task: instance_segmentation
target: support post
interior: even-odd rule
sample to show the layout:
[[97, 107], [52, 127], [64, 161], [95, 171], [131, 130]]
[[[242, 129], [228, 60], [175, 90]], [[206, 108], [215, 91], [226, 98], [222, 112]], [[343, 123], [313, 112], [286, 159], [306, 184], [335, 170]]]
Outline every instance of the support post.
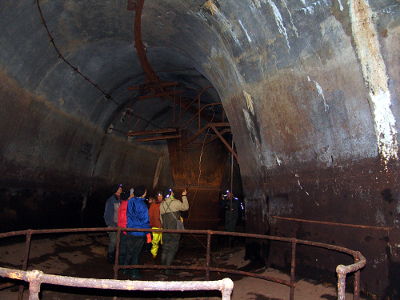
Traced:
[[121, 228], [118, 228], [116, 240], [115, 258], [114, 259], [114, 279], [118, 279], [119, 263], [120, 244], [121, 236], [120, 237], [121, 232]]
[[[31, 241], [32, 234], [32, 230], [28, 230], [27, 234], [26, 235], [25, 249], [23, 267], [22, 265], [22, 270], [26, 271], [27, 270], [29, 258]], [[21, 300], [23, 299], [24, 285], [20, 284], [19, 289], [18, 299]]]
[[293, 240], [291, 243], [291, 263], [290, 282], [291, 283], [290, 290], [290, 300], [294, 300], [295, 282], [295, 278], [296, 260], [296, 244], [297, 246], [296, 240]]
[[337, 288], [338, 290], [338, 300], [345, 300], [346, 279], [346, 274], [344, 270], [343, 271], [344, 267], [343, 265], [338, 265], [336, 269], [337, 274], [338, 278]]
[[210, 274], [209, 267], [210, 267], [211, 247], [211, 234], [209, 230], [207, 233], [207, 250], [206, 257], [206, 280], [209, 280]]

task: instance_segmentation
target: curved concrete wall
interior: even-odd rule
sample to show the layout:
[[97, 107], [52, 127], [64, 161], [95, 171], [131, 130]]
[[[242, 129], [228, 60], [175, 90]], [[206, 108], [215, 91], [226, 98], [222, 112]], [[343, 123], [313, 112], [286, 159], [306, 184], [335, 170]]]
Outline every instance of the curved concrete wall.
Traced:
[[[237, 148], [247, 207], [247, 230], [253, 232], [268, 232], [338, 244], [360, 250], [366, 255], [369, 263], [362, 276], [364, 290], [384, 296], [395, 293], [398, 268], [400, 239], [398, 234], [400, 209], [398, 171], [399, 66], [398, 57], [400, 8], [398, 1], [336, 0], [312, 0], [290, 1], [262, 0], [230, 1], [146, 0], [143, 15], [143, 36], [151, 62], [158, 68], [195, 68], [207, 78], [217, 90], [229, 119]], [[125, 87], [143, 82], [143, 75], [134, 52], [132, 42], [132, 20], [134, 12], [126, 10], [127, 1], [40, 1], [49, 26], [62, 53], [98, 84], [113, 95], [118, 105], [111, 102], [58, 59], [41, 24], [35, 3], [4, 0], [0, 3], [1, 13], [0, 55], [2, 78], [1, 98], [6, 104], [2, 110], [2, 153], [4, 179], [18, 177], [47, 182], [52, 180], [35, 176], [53, 170], [62, 178], [67, 173], [74, 177], [84, 177], [87, 183], [93, 175], [103, 179], [108, 183], [131, 178], [130, 169], [108, 176], [128, 161], [137, 166], [141, 149], [133, 150], [121, 140], [116, 154], [113, 137], [104, 137], [104, 131], [128, 102], [131, 96]], [[355, 227], [319, 226], [280, 220], [276, 216], [376, 226], [367, 230]], [[300, 257], [301, 261], [316, 269], [332, 269], [333, 262], [327, 258], [316, 264], [312, 257], [326, 253], [304, 253]], [[278, 266], [286, 263], [276, 245], [272, 245], [270, 260]], [[97, 163], [87, 159], [89, 151], [94, 158], [100, 152]], [[176, 72], [171, 78], [181, 78]], [[391, 227], [388, 231], [377, 227]], [[150, 169], [153, 161], [144, 167]], [[50, 156], [54, 164], [47, 161]]]

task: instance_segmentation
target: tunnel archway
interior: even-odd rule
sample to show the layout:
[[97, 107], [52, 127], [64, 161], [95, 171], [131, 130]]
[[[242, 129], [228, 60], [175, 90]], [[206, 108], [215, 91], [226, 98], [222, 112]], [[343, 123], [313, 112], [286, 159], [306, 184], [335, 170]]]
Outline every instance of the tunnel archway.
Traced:
[[[148, 59], [160, 78], [167, 82], [179, 82], [185, 97], [192, 97], [203, 88], [212, 85], [202, 98], [203, 104], [221, 101], [230, 125], [235, 143], [246, 202], [246, 225], [249, 232], [264, 233], [269, 229], [273, 233], [340, 244], [350, 248], [361, 248], [371, 263], [362, 275], [370, 282], [364, 289], [382, 296], [393, 288], [398, 261], [399, 227], [398, 151], [399, 79], [397, 53], [399, 42], [398, 1], [336, 0], [323, 1], [305, 0], [295, 2], [266, 0], [232, 1], [213, 0], [167, 1], [146, 0], [143, 12], [142, 33]], [[154, 141], [143, 146], [123, 136], [128, 130], [143, 131], [168, 127], [173, 109], [162, 99], [136, 99], [144, 95], [138, 90], [128, 90], [144, 83], [145, 77], [133, 45], [133, 26], [135, 1], [55, 1], [19, 2], [3, 0], [0, 5], [0, 26], [5, 29], [0, 35], [0, 94], [3, 106], [0, 111], [1, 197], [4, 208], [0, 219], [2, 231], [17, 228], [21, 219], [34, 226], [79, 224], [81, 213], [63, 214], [59, 212], [89, 210], [101, 217], [102, 206], [96, 204], [114, 183], [141, 182], [152, 185], [157, 164], [167, 149], [166, 142]], [[169, 185], [171, 169], [165, 168], [160, 175], [160, 185]], [[311, 225], [308, 221], [332, 222], [326, 227]], [[270, 258], [278, 265], [284, 264], [284, 259], [278, 255]], [[317, 269], [322, 267], [308, 260], [306, 254], [303, 259]], [[46, 31], [37, 3], [41, 10], [50, 34]], [[352, 225], [343, 232], [339, 230], [343, 224]], [[51, 42], [55, 43], [62, 56], [56, 52]]]

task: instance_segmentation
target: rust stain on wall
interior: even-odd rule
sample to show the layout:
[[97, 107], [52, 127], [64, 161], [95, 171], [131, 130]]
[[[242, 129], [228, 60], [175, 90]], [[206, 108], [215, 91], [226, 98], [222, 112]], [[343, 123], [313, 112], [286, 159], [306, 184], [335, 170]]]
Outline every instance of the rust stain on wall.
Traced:
[[204, 151], [202, 151], [202, 144], [189, 147], [182, 148], [179, 141], [168, 140], [168, 144], [172, 174], [175, 188], [177, 192], [178, 199], [181, 191], [187, 187], [189, 192], [188, 197], [190, 208], [185, 223], [191, 228], [197, 229], [215, 228], [219, 222], [218, 209], [221, 185], [225, 164], [227, 157], [227, 152], [224, 147], [219, 141], [215, 141], [210, 144], [204, 146]]

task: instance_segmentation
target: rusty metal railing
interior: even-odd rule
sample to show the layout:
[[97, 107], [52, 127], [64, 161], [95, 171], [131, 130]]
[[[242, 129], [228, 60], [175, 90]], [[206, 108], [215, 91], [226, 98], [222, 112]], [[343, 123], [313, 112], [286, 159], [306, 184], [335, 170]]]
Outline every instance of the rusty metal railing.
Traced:
[[[4, 233], [0, 233], [0, 238], [25, 235], [26, 239], [25, 246], [25, 255], [22, 270], [0, 268], [0, 276], [27, 281], [30, 283], [30, 294], [37, 295], [40, 288], [40, 283], [48, 283], [69, 286], [124, 290], [156, 288], [152, 284], [157, 283], [157, 290], [173, 290], [179, 286], [178, 290], [182, 290], [182, 286], [191, 290], [209, 289], [221, 291], [223, 299], [230, 299], [230, 295], [233, 285], [229, 285], [227, 280], [223, 281], [208, 281], [210, 277], [210, 272], [219, 272], [229, 274], [235, 274], [259, 278], [290, 287], [289, 299], [294, 300], [296, 277], [296, 250], [297, 244], [307, 245], [331, 250], [348, 254], [353, 257], [354, 263], [346, 266], [338, 265], [336, 269], [338, 276], [338, 300], [345, 300], [346, 277], [350, 273], [355, 273], [353, 300], [359, 300], [360, 286], [360, 269], [366, 265], [366, 258], [359, 252], [343, 247], [323, 243], [276, 236], [243, 233], [206, 230], [177, 230], [155, 229], [131, 229], [114, 227], [116, 228], [87, 228], [17, 231]], [[27, 271], [31, 239], [32, 235], [55, 233], [109, 232], [107, 231], [117, 231], [116, 253], [114, 264], [114, 279], [93, 279], [51, 275], [45, 274], [40, 271]], [[207, 236], [206, 255], [206, 261], [205, 266], [176, 266], [154, 265], [118, 265], [120, 235], [122, 231], [155, 232], [193, 234], [202, 234]], [[232, 236], [286, 242], [291, 244], [291, 257], [290, 280], [284, 280], [271, 276], [236, 270], [214, 267], [211, 263], [211, 236]], [[150, 285], [140, 284], [136, 281], [124, 281], [118, 280], [118, 270], [130, 268], [147, 269], [178, 269], [204, 271], [207, 281], [194, 281], [190, 284], [168, 285], [167, 282], [146, 282]], [[22, 299], [23, 285], [18, 296]], [[37, 299], [38, 295], [28, 299]]]
[[130, 291], [135, 290], [149, 291], [153, 290], [162, 291], [182, 291], [205, 290], [217, 290], [221, 291], [223, 300], [229, 300], [233, 289], [233, 283], [231, 279], [227, 278], [216, 281], [175, 281], [171, 282], [161, 281], [140, 281], [124, 280], [104, 279], [82, 278], [46, 274], [39, 270], [25, 271], [14, 269], [0, 268], [0, 276], [6, 277], [19, 280], [23, 280], [29, 283], [29, 300], [39, 300], [39, 296], [41, 284], [45, 283], [54, 285], [58, 285], [74, 287], [92, 288], [101, 289], [126, 290]]

